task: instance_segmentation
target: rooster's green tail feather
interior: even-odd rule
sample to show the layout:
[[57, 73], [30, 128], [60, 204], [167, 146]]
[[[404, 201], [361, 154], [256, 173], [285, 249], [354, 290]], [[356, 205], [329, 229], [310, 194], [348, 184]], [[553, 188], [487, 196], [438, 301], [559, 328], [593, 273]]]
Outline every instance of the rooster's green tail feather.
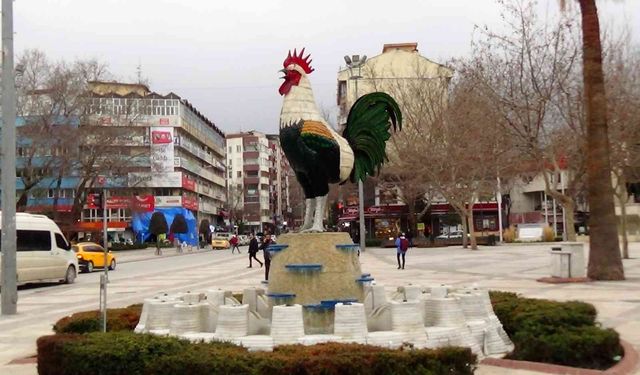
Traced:
[[365, 180], [367, 176], [376, 174], [381, 166], [387, 159], [385, 147], [386, 142], [391, 136], [389, 130], [392, 125], [395, 132], [401, 130], [402, 124], [402, 115], [399, 107], [395, 100], [386, 93], [374, 92], [360, 97], [353, 105], [349, 113], [343, 136], [349, 143], [354, 153], [355, 162], [350, 177], [351, 181]]

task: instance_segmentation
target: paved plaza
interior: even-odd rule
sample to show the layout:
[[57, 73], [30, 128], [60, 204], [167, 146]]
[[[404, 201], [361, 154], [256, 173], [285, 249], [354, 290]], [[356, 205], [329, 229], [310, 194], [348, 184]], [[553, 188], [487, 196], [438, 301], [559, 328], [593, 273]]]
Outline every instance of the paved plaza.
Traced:
[[[487, 289], [517, 292], [528, 297], [561, 300], [581, 300], [594, 304], [598, 310], [598, 319], [605, 326], [614, 328], [640, 352], [640, 243], [631, 243], [631, 259], [624, 260], [627, 280], [618, 282], [598, 282], [563, 284], [539, 283], [536, 279], [550, 275], [550, 244], [524, 244], [481, 247], [477, 252], [458, 247], [436, 248], [411, 248], [407, 254], [406, 269], [398, 271], [394, 249], [372, 248], [361, 254], [362, 271], [372, 274], [378, 284], [383, 284], [389, 289], [410, 283], [426, 286], [445, 284], [453, 286], [477, 285]], [[124, 252], [118, 254], [121, 267], [136, 269], [125, 277], [125, 270], [116, 270], [110, 284], [109, 307], [117, 307], [139, 302], [159, 291], [205, 290], [214, 286], [239, 291], [246, 287], [259, 286], [263, 276], [263, 268], [246, 268], [248, 261], [245, 246], [242, 255], [233, 254], [229, 251], [198, 251], [178, 256], [172, 249], [164, 252], [165, 263], [153, 255], [153, 249]], [[74, 312], [97, 309], [97, 272], [81, 280], [78, 284], [21, 290], [17, 315], [0, 317], [0, 374], [36, 374], [35, 365], [6, 365], [9, 361], [35, 354], [35, 341], [39, 336], [51, 333], [51, 325], [59, 318]], [[478, 374], [531, 374], [534, 372], [507, 370], [484, 365], [479, 368]], [[153, 271], [144, 271], [144, 264], [158, 264]]]

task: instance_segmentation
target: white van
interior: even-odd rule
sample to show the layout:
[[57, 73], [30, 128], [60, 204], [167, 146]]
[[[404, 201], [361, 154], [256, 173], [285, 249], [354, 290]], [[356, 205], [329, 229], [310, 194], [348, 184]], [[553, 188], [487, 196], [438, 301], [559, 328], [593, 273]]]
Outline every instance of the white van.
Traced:
[[76, 277], [78, 269], [78, 263], [75, 253], [71, 250], [71, 246], [62, 233], [57, 224], [46, 216], [26, 213], [16, 213], [17, 254], [16, 254], [18, 285], [29, 283], [54, 281], [55, 282], [73, 283]]

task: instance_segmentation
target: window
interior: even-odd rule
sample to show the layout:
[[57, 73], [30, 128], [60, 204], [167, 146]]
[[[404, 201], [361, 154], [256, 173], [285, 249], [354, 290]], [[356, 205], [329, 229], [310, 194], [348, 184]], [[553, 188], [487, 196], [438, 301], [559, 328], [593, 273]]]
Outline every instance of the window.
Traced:
[[241, 145], [237, 145], [236, 147], [236, 151], [238, 152], [242, 152], [242, 147]]
[[242, 171], [238, 171], [237, 173], [237, 177], [240, 178], [242, 177]]
[[229, 153], [233, 153], [233, 149], [232, 146], [228, 146], [228, 151]]
[[70, 249], [70, 245], [62, 235], [58, 233], [55, 233], [56, 244], [58, 248], [68, 250]]
[[233, 176], [232, 177], [232, 173], [231, 170], [228, 174], [228, 178], [232, 178]]
[[55, 197], [55, 193], [54, 189], [48, 189], [47, 198], [53, 198]]
[[37, 230], [17, 230], [17, 251], [50, 251], [52, 243], [51, 242], [51, 235], [49, 231]]

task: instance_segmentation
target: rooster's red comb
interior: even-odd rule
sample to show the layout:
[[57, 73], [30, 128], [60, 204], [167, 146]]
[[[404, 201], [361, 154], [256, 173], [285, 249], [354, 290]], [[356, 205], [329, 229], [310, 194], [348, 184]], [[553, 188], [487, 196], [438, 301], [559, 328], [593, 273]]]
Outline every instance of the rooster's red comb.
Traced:
[[299, 66], [304, 70], [306, 74], [309, 74], [315, 70], [310, 66], [312, 60], [308, 59], [310, 58], [310, 54], [305, 57], [303, 57], [304, 52], [305, 48], [303, 48], [298, 55], [295, 48], [292, 56], [291, 52], [290, 50], [287, 57], [284, 61], [283, 66], [285, 68], [291, 64], [295, 64]]

